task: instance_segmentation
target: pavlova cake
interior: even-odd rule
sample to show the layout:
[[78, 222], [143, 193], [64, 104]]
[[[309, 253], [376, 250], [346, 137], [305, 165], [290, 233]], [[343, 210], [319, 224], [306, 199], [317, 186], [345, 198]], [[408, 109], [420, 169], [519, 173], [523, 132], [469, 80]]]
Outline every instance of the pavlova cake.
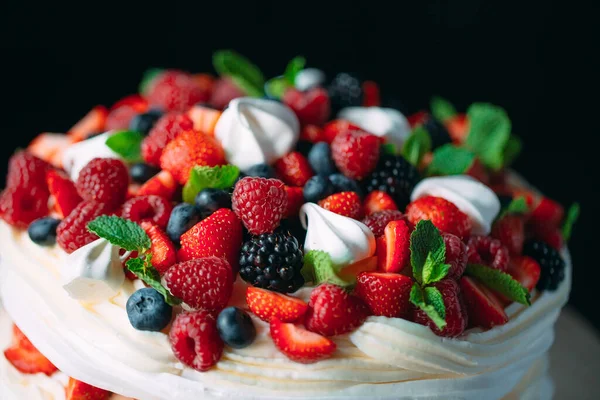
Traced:
[[562, 206], [534, 190], [507, 168], [521, 148], [503, 108], [476, 102], [463, 115], [444, 99], [434, 98], [431, 109], [406, 117], [398, 110], [381, 105], [378, 84], [342, 72], [328, 81], [321, 70], [305, 67], [303, 58], [292, 59], [282, 75], [266, 81], [258, 68], [234, 52], [221, 50], [213, 58], [218, 77], [172, 70], [151, 70], [145, 75], [138, 94], [127, 96], [108, 109], [98, 105], [65, 134], [44, 133], [10, 158], [6, 187], [0, 196], [0, 292], [4, 310], [0, 310], [0, 399], [102, 400], [130, 398], [144, 400], [255, 399], [460, 399], [551, 398], [553, 385], [547, 374], [547, 353], [553, 341], [553, 327], [569, 295], [571, 267], [565, 244], [578, 213], [577, 205], [564, 212]]

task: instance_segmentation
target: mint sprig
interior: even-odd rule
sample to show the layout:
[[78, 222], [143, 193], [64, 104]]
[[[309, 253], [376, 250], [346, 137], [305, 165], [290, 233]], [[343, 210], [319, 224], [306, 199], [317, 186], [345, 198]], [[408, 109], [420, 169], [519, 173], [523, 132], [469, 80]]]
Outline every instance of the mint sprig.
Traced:
[[579, 217], [580, 213], [580, 206], [578, 203], [574, 203], [568, 210], [561, 230], [564, 241], [568, 242], [571, 236], [573, 227], [575, 223]]
[[476, 156], [475, 153], [463, 147], [458, 147], [451, 144], [446, 144], [436, 149], [433, 153], [433, 157], [428, 169], [428, 175], [458, 175], [466, 173], [475, 161]]
[[466, 146], [478, 155], [482, 162], [488, 167], [496, 171], [502, 168], [505, 163], [505, 154], [511, 133], [511, 122], [503, 108], [487, 103], [473, 103], [466, 112], [469, 120], [470, 131], [466, 139]]
[[152, 265], [150, 261], [152, 256], [148, 253], [141, 257], [129, 259], [126, 263], [126, 267], [140, 279], [148, 285], [164, 296], [166, 302], [170, 305], [176, 305], [181, 304], [181, 300], [174, 296], [162, 285], [160, 275], [156, 269]]
[[432, 144], [430, 135], [422, 125], [419, 125], [413, 130], [411, 134], [404, 143], [402, 149], [402, 156], [413, 165], [418, 168], [424, 155], [431, 151]]
[[442, 296], [438, 289], [433, 287], [427, 287], [425, 292], [418, 283], [414, 283], [411, 289], [409, 300], [416, 306], [425, 312], [430, 319], [431, 319], [440, 330], [444, 328], [447, 324], [445, 318], [446, 311]]
[[288, 83], [292, 86], [294, 86], [297, 75], [303, 70], [306, 64], [306, 59], [301, 56], [297, 56], [289, 62], [286, 68], [283, 76]]
[[231, 50], [219, 50], [213, 56], [213, 66], [220, 76], [231, 78], [238, 87], [248, 95], [254, 97], [262, 97], [264, 94], [264, 89], [265, 79], [260, 69], [243, 56]]
[[284, 95], [287, 89], [291, 87], [286, 78], [282, 76], [278, 76], [270, 79], [266, 83], [264, 88], [268, 97], [275, 99], [281, 99]]
[[143, 140], [143, 136], [140, 132], [134, 131], [119, 131], [108, 137], [105, 143], [108, 147], [128, 162], [136, 162], [141, 160], [141, 144]]
[[240, 173], [239, 168], [233, 165], [224, 165], [222, 166], [209, 167], [207, 166], [196, 166], [191, 170], [189, 178], [183, 189], [183, 200], [188, 203], [193, 204], [196, 196], [199, 192], [207, 188], [223, 189], [227, 189], [232, 187]]
[[501, 271], [484, 265], [476, 264], [468, 264], [466, 269], [465, 274], [476, 279], [491, 289], [496, 291], [513, 301], [526, 305], [530, 305], [530, 292], [510, 275]]
[[380, 146], [380, 150], [381, 154], [392, 155], [396, 155], [396, 146], [392, 143], [385, 143]]
[[436, 119], [442, 122], [446, 121], [457, 115], [457, 111], [451, 103], [445, 99], [439, 96], [434, 96], [431, 100], [430, 104], [430, 108], [433, 115]]
[[338, 274], [341, 270], [334, 265], [329, 254], [326, 252], [318, 250], [310, 250], [304, 257], [304, 264], [301, 270], [302, 275], [307, 282], [312, 282], [316, 284], [329, 283], [344, 287], [348, 287], [352, 285], [352, 282], [342, 279]]

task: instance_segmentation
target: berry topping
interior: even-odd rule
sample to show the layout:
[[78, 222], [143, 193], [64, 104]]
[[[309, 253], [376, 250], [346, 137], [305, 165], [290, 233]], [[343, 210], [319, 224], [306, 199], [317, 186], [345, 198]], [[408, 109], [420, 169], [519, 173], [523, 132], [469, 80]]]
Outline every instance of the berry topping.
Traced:
[[522, 253], [525, 237], [525, 226], [523, 216], [511, 214], [506, 214], [498, 220], [494, 222], [491, 235], [494, 238], [499, 240], [508, 250], [511, 255], [519, 255]]
[[446, 250], [445, 253], [445, 263], [449, 264], [450, 268], [446, 277], [456, 280], [460, 279], [466, 269], [468, 257], [467, 247], [463, 241], [458, 237], [449, 233], [442, 233]]
[[445, 308], [445, 317], [446, 325], [441, 331], [436, 325], [427, 315], [423, 310], [416, 308], [413, 314], [414, 322], [428, 326], [437, 336], [452, 337], [456, 337], [463, 333], [466, 328], [468, 320], [468, 315], [466, 311], [458, 283], [454, 280], [450, 279], [444, 279], [440, 281], [433, 283], [432, 286], [438, 289], [442, 296]]
[[235, 186], [232, 197], [232, 206], [235, 213], [242, 221], [249, 232], [255, 235], [274, 231], [287, 211], [287, 196], [283, 182], [273, 179], [245, 177], [239, 181]]
[[140, 196], [130, 199], [123, 204], [121, 214], [122, 217], [138, 223], [143, 222], [150, 222], [157, 225], [162, 229], [166, 228], [173, 207], [169, 201], [162, 197], [154, 195], [149, 195], [145, 196]]
[[393, 273], [364, 272], [358, 275], [355, 291], [356, 295], [363, 299], [370, 309], [373, 315], [394, 318], [407, 317], [411, 309], [410, 302], [410, 293], [413, 283], [411, 278], [401, 274]]
[[103, 106], [96, 106], [91, 110], [68, 131], [67, 134], [71, 139], [73, 143], [79, 142], [94, 136], [105, 131], [105, 125], [108, 113], [108, 110]]
[[6, 185], [10, 188], [20, 187], [27, 188], [35, 186], [46, 188], [46, 173], [51, 168], [48, 163], [25, 151], [18, 151], [9, 159], [8, 172], [6, 179]]
[[564, 260], [558, 251], [550, 246], [546, 243], [535, 240], [534, 241], [530, 241], [525, 244], [523, 253], [537, 261], [541, 269], [539, 280], [536, 286], [537, 290], [546, 290], [553, 291], [557, 289], [559, 285], [565, 278], [565, 269], [566, 265]]
[[507, 272], [509, 274], [524, 287], [530, 292], [535, 288], [540, 278], [541, 272], [541, 268], [538, 262], [533, 258], [526, 256], [515, 256], [511, 258]]
[[287, 184], [293, 186], [304, 186], [306, 183], [314, 174], [308, 161], [300, 152], [291, 152], [276, 161], [274, 166], [278, 176]]
[[218, 362], [221, 357], [224, 345], [219, 335], [216, 325], [216, 320], [210, 311], [203, 310], [193, 312], [185, 312], [178, 315], [173, 322], [169, 335], [172, 350], [176, 358], [184, 364], [199, 371], [207, 371]]
[[362, 131], [362, 129], [349, 121], [339, 119], [341, 120], [334, 120], [329, 122], [324, 126], [320, 137], [318, 141], [324, 141], [328, 143], [332, 143], [335, 137], [339, 134], [343, 132], [354, 131]]
[[430, 220], [440, 231], [451, 233], [463, 239], [469, 236], [471, 229], [471, 222], [467, 215], [462, 212], [452, 203], [440, 197], [426, 196], [418, 199], [408, 205], [406, 209], [406, 214], [410, 223], [415, 225], [422, 220]]
[[236, 98], [242, 97], [246, 95], [244, 91], [238, 87], [234, 81], [228, 77], [224, 77], [226, 78], [218, 79], [214, 84], [212, 94], [208, 103], [218, 109], [224, 109], [228, 105], [230, 101]]
[[161, 171], [158, 167], [154, 166], [145, 163], [139, 162], [141, 163], [136, 163], [130, 166], [129, 172], [132, 180], [134, 182], [142, 184], [149, 180]]
[[151, 240], [151, 245], [150, 252], [152, 255], [151, 262], [154, 268], [158, 271], [161, 276], [173, 265], [177, 262], [176, 248], [164, 232], [157, 226], [149, 222], [142, 222], [141, 226]]
[[66, 389], [65, 400], [107, 400], [111, 397], [111, 393], [105, 390], [88, 384], [70, 377]]
[[68, 253], [71, 253], [80, 248], [98, 239], [98, 236], [87, 229], [87, 224], [98, 216], [108, 214], [113, 209], [102, 203], [83, 201], [57, 226], [57, 242], [60, 247]]
[[299, 139], [304, 142], [313, 143], [317, 143], [325, 140], [323, 133], [323, 129], [318, 126], [309, 124], [301, 127], [300, 135]]
[[363, 192], [356, 180], [347, 177], [340, 173], [336, 173], [329, 176], [329, 180], [330, 180], [334, 188], [334, 193], [341, 192], [346, 192], [350, 191], [355, 192], [362, 198]]
[[235, 349], [239, 349], [247, 347], [253, 343], [256, 337], [256, 329], [249, 315], [244, 311], [236, 307], [228, 307], [219, 313], [217, 320], [217, 329], [221, 338], [225, 344]]
[[255, 287], [248, 287], [246, 294], [246, 301], [249, 308], [255, 315], [265, 322], [269, 322], [272, 318], [276, 318], [283, 322], [291, 322], [298, 321], [306, 313], [308, 306], [305, 302], [297, 298], [281, 294], [268, 290], [262, 289]]
[[274, 169], [270, 165], [263, 163], [254, 165], [248, 169], [245, 173], [246, 176], [253, 177], [258, 177], [270, 179], [272, 178], [276, 178], [276, 173]]
[[482, 264], [499, 270], [505, 272], [507, 271], [510, 257], [507, 249], [499, 240], [486, 236], [474, 235], [469, 238], [467, 245], [468, 262], [472, 264]]
[[363, 92], [360, 80], [354, 75], [347, 73], [338, 73], [334, 78], [328, 88], [328, 92], [331, 100], [332, 109], [336, 112], [345, 107], [361, 106], [363, 101]]
[[48, 193], [46, 189], [39, 186], [34, 186], [29, 188], [18, 186], [13, 187], [9, 187], [0, 194], [0, 217], [10, 225], [20, 228], [25, 228], [32, 222], [37, 219], [44, 217], [48, 214]]
[[230, 209], [232, 207], [231, 196], [227, 190], [211, 188], [207, 188], [200, 191], [195, 198], [195, 205], [199, 213], [201, 218], [205, 218], [221, 208], [226, 208]]
[[376, 190], [368, 194], [365, 199], [363, 209], [365, 214], [368, 215], [381, 211], [388, 210], [398, 210], [397, 206], [391, 196], [385, 192]]
[[332, 157], [338, 169], [346, 176], [353, 179], [362, 179], [371, 173], [377, 165], [379, 157], [380, 145], [380, 139], [376, 136], [360, 131], [347, 131], [341, 133], [336, 136], [331, 145]]
[[127, 194], [129, 182], [129, 174], [126, 166], [120, 160], [107, 158], [95, 158], [88, 163], [80, 172], [76, 183], [76, 187], [79, 194], [84, 200], [103, 203], [110, 207], [117, 207], [123, 203]]
[[326, 283], [319, 286], [312, 291], [309, 302], [309, 307], [306, 314], [305, 321], [305, 325], [308, 330], [327, 336], [332, 336], [347, 333], [360, 326], [370, 314], [369, 309], [365, 302], [358, 297], [350, 294], [340, 287], [335, 285]]
[[164, 276], [166, 284], [173, 295], [181, 299], [189, 306], [195, 309], [202, 309], [219, 311], [226, 307], [232, 293], [233, 277], [230, 265], [224, 259], [216, 257], [208, 257], [204, 258], [200, 258], [176, 264], [169, 269]]
[[57, 219], [50, 217], [46, 217], [35, 220], [31, 223], [28, 228], [28, 234], [30, 239], [35, 243], [39, 245], [46, 246], [53, 246], [56, 242], [56, 233], [57, 227], [61, 221]]
[[160, 331], [166, 327], [171, 320], [172, 314], [172, 307], [166, 303], [164, 296], [152, 288], [142, 288], [133, 293], [127, 301], [126, 306], [127, 315], [131, 324], [135, 329], [143, 331]]
[[328, 92], [322, 88], [318, 87], [305, 91], [301, 91], [293, 88], [287, 89], [281, 101], [292, 109], [297, 116], [302, 125], [310, 124], [320, 126], [324, 124], [329, 118], [331, 110]]
[[162, 111], [155, 109], [149, 111], [144, 113], [138, 114], [132, 118], [129, 124], [129, 129], [135, 131], [142, 133], [144, 136], [148, 135], [152, 128], [156, 123], [163, 115]]
[[120, 100], [112, 106], [106, 120], [105, 126], [105, 130], [124, 130], [128, 128], [132, 119], [137, 115], [146, 111], [148, 107], [147, 101], [137, 94], [128, 96]]
[[313, 202], [315, 203], [322, 199], [327, 197], [335, 192], [334, 187], [332, 183], [327, 177], [320, 175], [316, 175], [309, 179], [303, 189], [303, 193], [304, 199], [308, 202]]
[[138, 192], [138, 196], [149, 195], [157, 195], [169, 200], [172, 200], [177, 190], [178, 186], [173, 177], [168, 171], [161, 171], [141, 186]]
[[530, 216], [530, 223], [534, 225], [540, 225], [558, 227], [563, 219], [564, 213], [563, 207], [558, 203], [546, 197], [542, 197], [538, 205], [533, 210]]
[[64, 174], [56, 170], [48, 170], [46, 178], [49, 191], [54, 201], [54, 210], [63, 218], [71, 213], [71, 212], [82, 200], [78, 193], [74, 183]]
[[166, 232], [173, 243], [179, 244], [181, 236], [195, 225], [201, 219], [195, 206], [187, 203], [180, 203], [173, 208], [167, 225]]
[[19, 372], [26, 374], [31, 374], [42, 373], [49, 376], [56, 372], [57, 368], [43, 355], [36, 348], [20, 330], [16, 325], [13, 325], [12, 340], [11, 344], [4, 352], [4, 356]]
[[211, 107], [205, 104], [196, 104], [189, 110], [188, 110], [187, 114], [194, 123], [194, 130], [202, 132], [209, 135], [214, 136], [214, 132], [216, 124], [220, 118], [222, 114], [222, 112]]
[[461, 278], [459, 283], [461, 288], [461, 291], [469, 318], [469, 322], [470, 326], [480, 327], [486, 329], [490, 329], [498, 325], [502, 325], [508, 322], [508, 317], [504, 311], [502, 304], [498, 297], [489, 289], [472, 278], [466, 276]]
[[341, 215], [355, 219], [360, 220], [362, 216], [362, 206], [360, 198], [356, 192], [342, 192], [331, 195], [317, 203], [325, 209], [335, 213]]
[[405, 215], [399, 211], [391, 210], [385, 210], [383, 211], [379, 211], [365, 217], [362, 221], [366, 226], [370, 228], [376, 238], [384, 234], [384, 231], [389, 222], [399, 220], [407, 220]]
[[365, 177], [363, 182], [366, 192], [369, 193], [377, 190], [385, 192], [389, 194], [400, 209], [404, 208], [410, 201], [410, 196], [413, 190], [420, 178], [417, 169], [402, 157], [385, 154], [381, 156], [376, 169], [369, 176]]
[[252, 237], [243, 244], [240, 259], [240, 275], [242, 279], [257, 287], [284, 293], [292, 293], [299, 289], [305, 283], [300, 271], [303, 265], [303, 255], [296, 238], [287, 232], [276, 232]]
[[164, 149], [168, 143], [178, 136], [181, 132], [193, 129], [193, 122], [188, 116], [176, 113], [168, 113], [160, 118], [149, 132], [148, 136], [143, 141], [141, 147], [142, 157], [148, 164], [158, 166], [160, 163], [160, 158]]
[[170, 70], [161, 73], [150, 82], [146, 97], [150, 105], [159, 107], [168, 111], [185, 111], [196, 103], [208, 100], [209, 96], [193, 77], [189, 74], [181, 71], [174, 70]]
[[330, 145], [324, 142], [314, 143], [308, 154], [308, 161], [315, 173], [321, 175], [328, 176], [337, 172], [337, 169], [333, 160], [331, 156], [331, 150]]
[[388, 223], [384, 231], [384, 234], [376, 239], [377, 243], [378, 270], [383, 272], [394, 273], [399, 273], [409, 266], [410, 260], [410, 228], [405, 220], [396, 220]]
[[286, 323], [282, 322], [276, 318], [273, 318], [270, 324], [270, 333], [274, 343], [277, 348], [290, 359], [296, 362], [307, 364], [316, 362], [330, 357], [336, 351], [336, 344], [329, 339], [316, 333], [308, 331], [291, 323]]

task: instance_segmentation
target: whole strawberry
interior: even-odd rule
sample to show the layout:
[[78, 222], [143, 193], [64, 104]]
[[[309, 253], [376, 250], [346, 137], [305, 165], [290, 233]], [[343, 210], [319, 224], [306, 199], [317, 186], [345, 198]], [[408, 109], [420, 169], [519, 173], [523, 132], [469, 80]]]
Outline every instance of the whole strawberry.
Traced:
[[287, 195], [284, 183], [276, 179], [270, 179], [250, 177], [246, 177], [238, 181], [234, 189], [232, 197], [232, 206], [235, 213], [242, 221], [249, 232], [254, 235], [272, 232], [278, 227], [281, 220], [286, 213], [288, 205]]
[[129, 173], [127, 168], [122, 161], [116, 159], [104, 158], [95, 158], [90, 161], [80, 172], [77, 180], [75, 184], [77, 191], [83, 200], [106, 204], [104, 205], [115, 208], [123, 203], [127, 194], [129, 182]]
[[447, 278], [458, 280], [463, 274], [467, 266], [468, 253], [467, 252], [467, 247], [463, 241], [455, 235], [448, 233], [442, 233], [446, 250], [446, 254], [445, 263], [449, 264], [450, 268], [447, 275]]
[[353, 179], [362, 179], [375, 169], [378, 161], [381, 141], [378, 137], [362, 131], [346, 131], [336, 136], [331, 145], [332, 157], [338, 169], [346, 176]]
[[365, 216], [373, 214], [377, 212], [388, 210], [398, 210], [397, 205], [389, 194], [383, 191], [376, 190], [366, 195], [363, 206]]
[[286, 155], [275, 162], [274, 167], [279, 177], [287, 184], [293, 186], [304, 186], [309, 179], [315, 175], [307, 159], [299, 152], [291, 152]]
[[60, 247], [68, 253], [71, 253], [80, 248], [98, 239], [98, 236], [87, 229], [87, 224], [98, 216], [107, 214], [111, 212], [112, 208], [102, 203], [98, 203], [91, 201], [83, 201], [57, 226], [57, 242]]
[[146, 98], [151, 106], [157, 106], [168, 111], [185, 111], [196, 103], [208, 100], [209, 94], [195, 81], [191, 75], [182, 71], [172, 70], [168, 70], [159, 75], [150, 83], [148, 92]]
[[158, 271], [161, 276], [173, 265], [177, 262], [177, 255], [175, 247], [164, 231], [159, 227], [149, 222], [143, 222], [140, 224], [150, 239], [151, 243], [150, 253], [152, 254], [151, 262], [154, 268]]
[[145, 162], [149, 164], [158, 166], [160, 163], [160, 158], [166, 145], [182, 132], [193, 129], [193, 122], [186, 114], [173, 113], [169, 113], [162, 116], [154, 125], [147, 136], [143, 141], [141, 147], [142, 156]]
[[410, 222], [415, 225], [422, 220], [430, 220], [440, 231], [450, 233], [455, 235], [462, 239], [468, 237], [471, 231], [472, 225], [468, 216], [461, 211], [452, 203], [440, 197], [426, 196], [418, 199], [409, 204], [406, 209], [406, 214]]
[[362, 216], [362, 207], [360, 198], [356, 192], [341, 192], [329, 196], [319, 202], [320, 207], [340, 215], [359, 220]]
[[415, 309], [413, 314], [414, 322], [428, 326], [437, 336], [452, 337], [456, 337], [463, 333], [467, 326], [468, 317], [459, 286], [455, 280], [449, 279], [444, 279], [440, 281], [433, 283], [432, 286], [436, 287], [442, 295], [444, 303], [446, 318], [445, 316], [446, 325], [441, 331], [429, 317], [426, 313], [420, 309]]
[[302, 125], [311, 124], [319, 126], [323, 125], [328, 120], [331, 110], [329, 97], [325, 89], [317, 87], [304, 92], [296, 89], [288, 89], [285, 93], [282, 100], [284, 104], [291, 108], [297, 116]]
[[404, 275], [393, 273], [363, 272], [357, 276], [357, 284], [355, 289], [356, 295], [363, 299], [370, 309], [373, 315], [394, 318], [407, 317], [410, 313], [411, 308], [410, 297], [410, 293], [413, 283], [412, 279]]

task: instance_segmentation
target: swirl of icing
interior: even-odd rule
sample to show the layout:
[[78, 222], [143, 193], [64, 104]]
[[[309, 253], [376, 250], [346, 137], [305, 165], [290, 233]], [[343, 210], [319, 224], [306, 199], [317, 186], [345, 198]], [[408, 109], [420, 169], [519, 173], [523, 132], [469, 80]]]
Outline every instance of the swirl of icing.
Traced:
[[63, 164], [70, 177], [74, 181], [76, 181], [81, 170], [87, 164], [94, 158], [107, 158], [122, 159], [119, 155], [109, 148], [106, 144], [107, 139], [115, 133], [113, 132], [107, 132], [71, 145], [63, 152]]
[[397, 110], [391, 108], [371, 107], [348, 107], [341, 110], [338, 114], [338, 118], [347, 120], [357, 125], [368, 132], [385, 139], [386, 143], [390, 143], [399, 149], [403, 144], [410, 134], [411, 130], [409, 123], [405, 116]]
[[308, 68], [300, 71], [295, 78], [294, 82], [296, 89], [304, 91], [320, 86], [325, 82], [326, 78], [325, 73], [321, 70], [314, 68]]

